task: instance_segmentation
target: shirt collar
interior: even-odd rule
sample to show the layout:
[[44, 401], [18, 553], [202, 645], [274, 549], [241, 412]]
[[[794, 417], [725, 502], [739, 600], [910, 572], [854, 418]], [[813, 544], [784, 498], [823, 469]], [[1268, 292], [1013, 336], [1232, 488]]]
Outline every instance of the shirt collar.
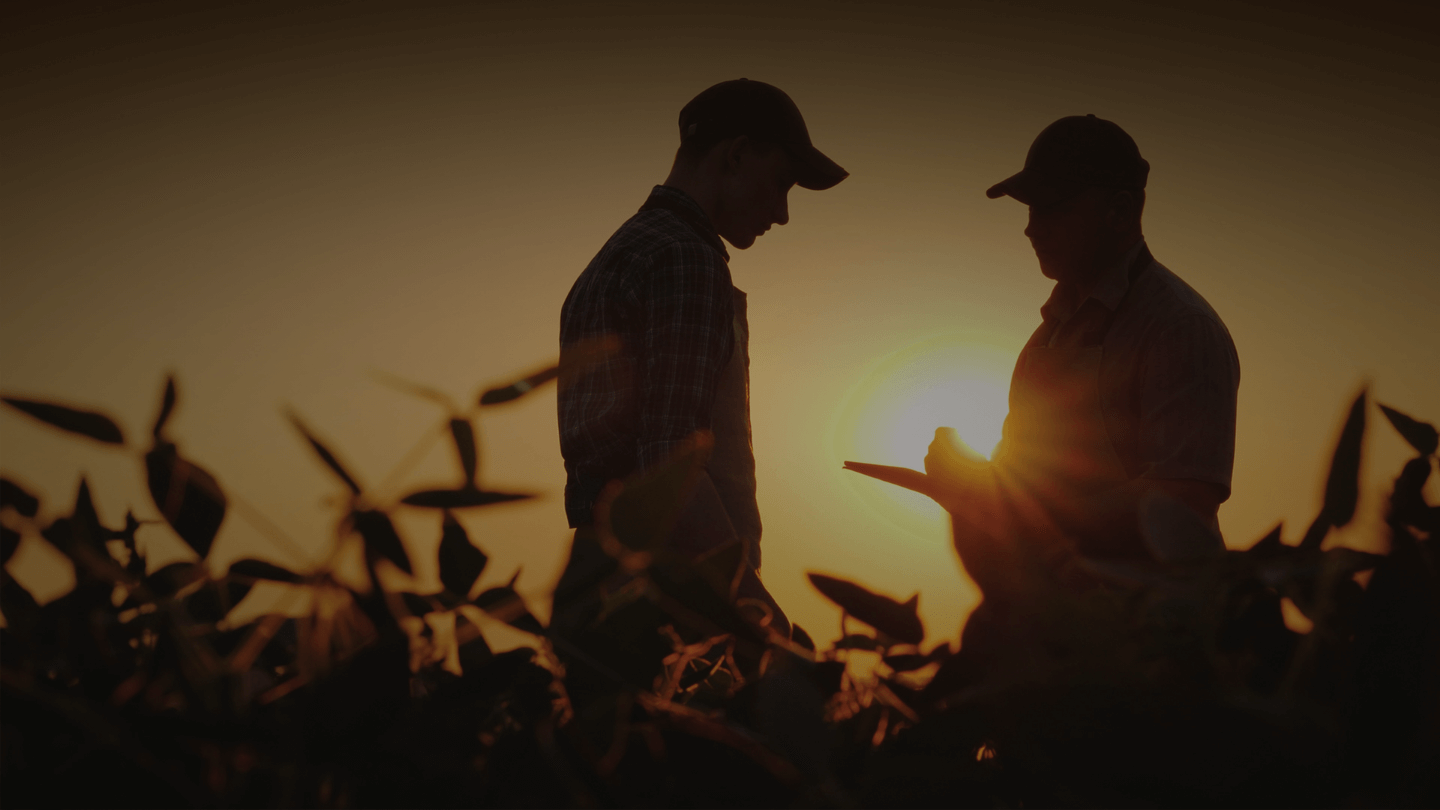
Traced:
[[1099, 280], [1087, 299], [1076, 299], [1065, 285], [1056, 283], [1049, 298], [1041, 308], [1042, 318], [1047, 321], [1059, 319], [1063, 320], [1074, 314], [1087, 300], [1094, 300], [1111, 312], [1116, 311], [1128, 292], [1130, 284], [1130, 268], [1145, 247], [1145, 242], [1142, 237], [1114, 263], [1104, 270]]
[[702, 207], [693, 198], [678, 188], [662, 185], [655, 185], [642, 210], [653, 208], [664, 208], [676, 214], [702, 238], [718, 250], [728, 264], [730, 257], [715, 227]]

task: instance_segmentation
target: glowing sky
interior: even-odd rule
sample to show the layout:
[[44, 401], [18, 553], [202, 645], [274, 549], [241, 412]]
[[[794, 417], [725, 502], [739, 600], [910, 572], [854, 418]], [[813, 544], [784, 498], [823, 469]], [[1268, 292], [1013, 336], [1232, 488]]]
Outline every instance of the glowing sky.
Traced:
[[[1297, 535], [1312, 516], [1334, 434], [1352, 394], [1368, 379], [1376, 398], [1420, 418], [1440, 419], [1440, 195], [1440, 109], [1435, 12], [1416, 4], [1365, 3], [1363, 11], [1208, 2], [1201, 11], [1136, 4], [575, 3], [525, 3], [46, 5], [5, 11], [0, 223], [0, 390], [106, 408], [138, 442], [153, 418], [165, 372], [177, 373], [183, 399], [171, 427], [187, 453], [316, 556], [328, 541], [339, 489], [283, 422], [281, 404], [293, 405], [372, 484], [444, 417], [438, 408], [376, 384], [369, 370], [389, 371], [465, 397], [554, 358], [560, 303], [577, 273], [669, 169], [679, 108], [701, 88], [740, 75], [780, 85], [800, 104], [815, 142], [853, 174], [833, 191], [791, 193], [791, 223], [732, 256], [732, 274], [750, 300], [753, 419], [768, 582], [794, 619], [827, 638], [838, 615], [802, 579], [808, 569], [852, 578], [904, 599], [917, 590], [932, 639], [951, 637], [976, 597], [960, 571], [938, 512], [839, 469], [844, 458], [917, 465], [939, 416], [986, 452], [1012, 363], [1049, 291], [1023, 236], [1024, 206], [985, 199], [984, 188], [1018, 169], [1034, 134], [1060, 115], [1093, 113], [1125, 126], [1153, 166], [1144, 226], [1155, 255], [1209, 299], [1228, 324], [1243, 362], [1234, 495], [1219, 515], [1229, 543], [1245, 547], [1282, 517]], [[552, 389], [481, 421], [486, 482], [545, 496], [465, 518], [493, 560], [486, 579], [504, 581], [522, 564], [521, 591], [541, 605], [567, 551]], [[82, 470], [93, 481], [104, 519], [117, 523], [130, 503], [151, 514], [133, 459], [50, 432], [9, 411], [0, 412], [0, 469], [46, 496], [47, 515], [67, 510]], [[1361, 524], [1373, 525], [1382, 486], [1406, 456], [1398, 438], [1372, 419]], [[243, 555], [305, 564], [232, 514], [217, 543], [216, 566]], [[393, 493], [458, 477], [450, 450], [438, 443]], [[439, 518], [406, 514], [400, 523], [422, 561], [434, 553]], [[28, 542], [13, 565], [43, 568], [39, 544]], [[167, 529], [144, 529], [156, 549], [180, 553]]]

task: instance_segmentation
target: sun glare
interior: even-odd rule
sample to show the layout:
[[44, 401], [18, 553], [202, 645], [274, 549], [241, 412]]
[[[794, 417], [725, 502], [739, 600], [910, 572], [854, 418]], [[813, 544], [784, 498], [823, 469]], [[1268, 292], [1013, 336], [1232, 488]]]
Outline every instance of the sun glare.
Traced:
[[[850, 460], [920, 468], [937, 427], [954, 427], [968, 446], [988, 457], [998, 444], [1008, 407], [1008, 382], [1016, 354], [997, 345], [987, 335], [947, 335], [920, 342], [878, 360], [849, 393], [836, 416], [833, 444], [839, 461]], [[938, 506], [923, 496], [848, 472], [847, 481], [865, 501], [891, 522], [927, 537], [944, 525], [944, 515]]]

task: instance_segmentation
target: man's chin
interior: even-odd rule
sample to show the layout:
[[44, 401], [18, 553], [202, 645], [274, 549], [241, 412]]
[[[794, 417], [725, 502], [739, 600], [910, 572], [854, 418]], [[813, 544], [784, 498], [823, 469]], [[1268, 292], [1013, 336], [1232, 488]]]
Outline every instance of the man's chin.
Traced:
[[755, 242], [757, 237], [754, 235], [750, 235], [743, 237], [731, 236], [722, 234], [727, 242], [733, 247], [738, 250], [745, 250], [752, 246]]

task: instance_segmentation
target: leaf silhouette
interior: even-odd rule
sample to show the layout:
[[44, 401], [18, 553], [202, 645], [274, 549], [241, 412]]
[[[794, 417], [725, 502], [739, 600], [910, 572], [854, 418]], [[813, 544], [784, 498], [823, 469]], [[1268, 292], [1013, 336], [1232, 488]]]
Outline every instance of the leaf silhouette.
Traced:
[[252, 588], [251, 584], [238, 582], [212, 582], [207, 583], [184, 600], [186, 610], [194, 621], [205, 623], [213, 623], [218, 622], [231, 612]]
[[1377, 404], [1391, 424], [1412, 447], [1423, 456], [1435, 454], [1440, 443], [1440, 435], [1434, 426], [1414, 419], [1383, 404]]
[[560, 361], [558, 365], [541, 369], [514, 383], [486, 390], [479, 398], [480, 406], [490, 406], [512, 401], [542, 385], [562, 375], [568, 375], [601, 361], [620, 350], [620, 339], [614, 335], [607, 335], [598, 338], [590, 339], [562, 348]]
[[179, 456], [175, 445], [162, 441], [145, 456], [148, 485], [154, 503], [169, 524], [183, 540], [203, 558], [207, 556], [226, 513], [228, 502], [218, 483], [207, 471]]
[[288, 415], [292, 424], [310, 444], [320, 458], [346, 485], [354, 496], [361, 494], [361, 488], [354, 479], [343, 467], [331, 451], [313, 435], [297, 415], [292, 412]]
[[1326, 484], [1322, 509], [1300, 544], [1301, 549], [1314, 549], [1319, 548], [1330, 528], [1346, 525], [1353, 517], [1358, 499], [1358, 480], [1365, 423], [1366, 392], [1362, 390], [1352, 405], [1335, 450]]
[[151, 592], [160, 597], [170, 597], [206, 575], [204, 566], [191, 562], [175, 562], [165, 566], [145, 577], [144, 583]]
[[544, 634], [544, 628], [530, 612], [514, 589], [508, 586], [500, 586], [485, 590], [473, 601], [475, 605], [496, 618], [518, 629], [538, 635]]
[[463, 488], [459, 489], [425, 490], [408, 495], [400, 501], [406, 505], [429, 508], [452, 509], [474, 507], [527, 499], [534, 495], [482, 491], [477, 489]]
[[1426, 502], [1424, 496], [1424, 487], [1432, 472], [1430, 458], [1423, 456], [1417, 456], [1406, 463], [1399, 477], [1395, 480], [1390, 500], [1389, 521], [1394, 524], [1415, 526], [1433, 535], [1436, 531], [1436, 527], [1430, 527], [1430, 516], [1434, 511]]
[[451, 397], [437, 389], [407, 380], [391, 373], [379, 370], [372, 370], [371, 375], [383, 384], [398, 390], [436, 403], [444, 407], [447, 411], [454, 412], [459, 410]]
[[24, 634], [29, 636], [33, 630], [33, 626], [41, 617], [41, 608], [28, 590], [5, 571], [0, 568], [0, 613], [4, 614], [8, 626], [5, 631], [9, 634], [5, 643], [10, 646], [17, 631], [29, 631]]
[[109, 554], [105, 546], [105, 539], [109, 532], [100, 524], [87, 479], [82, 478], [77, 493], [75, 506], [68, 523], [70, 532], [70, 545], [67, 551], [73, 554], [82, 546], [108, 558]]
[[364, 538], [367, 555], [387, 559], [407, 573], [413, 573], [413, 569], [407, 553], [389, 517], [383, 512], [371, 510], [358, 510], [351, 515], [355, 530]]
[[479, 405], [484, 406], [490, 406], [515, 400], [539, 386], [558, 377], [561, 367], [557, 365], [539, 371], [509, 385], [490, 389], [484, 392], [479, 399]]
[[239, 560], [232, 564], [228, 570], [229, 575], [251, 577], [257, 579], [288, 583], [296, 583], [302, 580], [301, 576], [280, 566], [260, 560], [251, 558]]
[[465, 487], [474, 489], [477, 469], [478, 457], [476, 443], [472, 423], [467, 419], [455, 418], [450, 421], [450, 427], [465, 476]]
[[840, 690], [846, 667], [845, 663], [840, 661], [822, 661], [815, 664], [811, 671], [810, 678], [823, 697], [828, 699]]
[[791, 641], [800, 646], [813, 652], [816, 648], [815, 643], [808, 633], [798, 623], [792, 623], [791, 630]]
[[20, 533], [7, 527], [0, 526], [0, 565], [7, 564], [21, 542], [22, 537]]
[[850, 650], [854, 649], [870, 651], [877, 650], [880, 646], [879, 642], [874, 637], [862, 634], [850, 634], [835, 642], [833, 647], [837, 649]]
[[422, 617], [429, 613], [439, 612], [439, 608], [434, 604], [430, 598], [412, 592], [401, 592], [400, 596], [406, 608], [413, 616]]
[[163, 429], [167, 422], [176, 404], [176, 389], [173, 376], [168, 376], [162, 398], [161, 408], [151, 433], [157, 440], [161, 437]]
[[924, 630], [917, 613], [918, 595], [903, 603], [869, 591], [851, 582], [811, 572], [808, 576], [813, 585], [825, 596], [840, 606], [852, 617], [904, 643], [917, 644], [923, 640]]
[[444, 516], [442, 536], [438, 551], [439, 576], [444, 587], [452, 593], [462, 598], [467, 597], [471, 588], [484, 569], [487, 561], [486, 555], [472, 544], [463, 526], [447, 511]]
[[75, 572], [78, 582], [92, 584], [98, 581], [115, 584], [125, 583], [128, 578], [125, 569], [121, 568], [108, 551], [104, 541], [113, 533], [102, 525], [95, 510], [87, 481], [82, 478], [77, 493], [74, 510], [69, 517], [57, 519], [42, 531], [42, 536], [68, 556], [75, 564]]
[[114, 444], [124, 444], [124, 439], [121, 430], [110, 418], [100, 413], [75, 409], [57, 404], [10, 397], [0, 397], [7, 404], [33, 417], [66, 431], [86, 436], [105, 443]]
[[1283, 553], [1287, 548], [1281, 541], [1283, 522], [1278, 524], [1269, 532], [1243, 553], [1259, 557], [1270, 557]]
[[932, 662], [932, 656], [916, 654], [903, 654], [884, 657], [883, 661], [896, 672], [905, 672], [917, 670]]
[[23, 516], [33, 518], [38, 512], [39, 500], [19, 485], [6, 478], [0, 478], [0, 507], [10, 506]]

